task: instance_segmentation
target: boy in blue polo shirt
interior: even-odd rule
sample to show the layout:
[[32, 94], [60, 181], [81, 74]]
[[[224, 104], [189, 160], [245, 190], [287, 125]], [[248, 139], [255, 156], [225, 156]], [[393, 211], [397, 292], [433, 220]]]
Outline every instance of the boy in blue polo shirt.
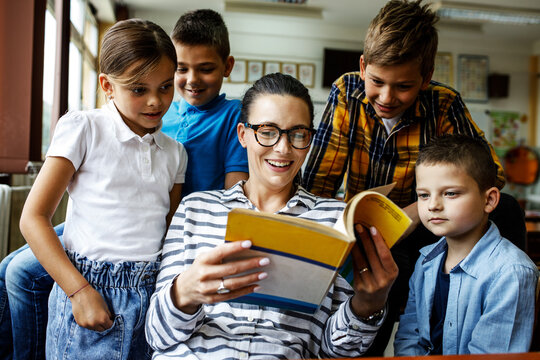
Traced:
[[220, 92], [224, 77], [228, 77], [234, 65], [234, 59], [230, 54], [230, 49], [227, 28], [220, 14], [212, 10], [204, 9], [187, 12], [179, 18], [171, 35], [177, 54], [177, 68], [175, 76], [175, 89], [183, 98], [179, 101], [174, 101], [163, 119], [162, 131], [182, 143], [187, 151], [189, 160], [183, 192], [184, 195], [197, 191], [227, 188], [248, 176], [247, 154], [237, 139], [236, 126], [240, 117], [240, 100], [228, 100]]

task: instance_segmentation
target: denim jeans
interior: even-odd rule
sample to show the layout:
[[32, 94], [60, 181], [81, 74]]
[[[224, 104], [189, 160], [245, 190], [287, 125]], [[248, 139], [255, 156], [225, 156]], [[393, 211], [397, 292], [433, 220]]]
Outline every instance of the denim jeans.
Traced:
[[[28, 245], [24, 245], [4, 258], [0, 264], [0, 360], [19, 359], [45, 359], [45, 341], [49, 294], [54, 282], [35, 257]], [[62, 242], [63, 223], [54, 228]]]
[[49, 314], [47, 330], [46, 351], [47, 359], [102, 359], [106, 360], [125, 359], [151, 359], [151, 351], [145, 339], [144, 329], [145, 319], [151, 296], [155, 288], [155, 283], [160, 262], [125, 262], [116, 264], [105, 262], [92, 261], [78, 254], [68, 251], [68, 255], [75, 266], [88, 281], [103, 297], [114, 317], [114, 322], [111, 328], [101, 332], [91, 330], [81, 327], [75, 322], [72, 311], [71, 302], [59, 286], [55, 283], [49, 299]]

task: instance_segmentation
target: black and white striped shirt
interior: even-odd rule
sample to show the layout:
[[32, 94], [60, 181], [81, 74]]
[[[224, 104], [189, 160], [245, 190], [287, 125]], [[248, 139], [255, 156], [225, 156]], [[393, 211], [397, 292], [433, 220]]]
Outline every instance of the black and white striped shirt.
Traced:
[[[228, 212], [234, 208], [256, 209], [243, 193], [243, 181], [227, 190], [211, 191], [192, 193], [183, 200], [173, 219], [164, 244], [162, 262], [155, 292], [147, 315], [146, 336], [149, 343], [155, 351], [154, 359], [174, 358], [193, 359], [271, 359], [333, 357], [357, 357], [366, 351], [373, 339], [379, 326], [371, 326], [363, 323], [353, 314], [348, 300], [354, 292], [346, 281], [338, 275], [321, 306], [313, 315], [270, 307], [225, 302], [203, 306], [193, 315], [185, 314], [173, 305], [170, 294], [173, 279], [194, 261], [197, 255], [224, 242], [224, 238]], [[336, 200], [317, 197], [300, 188], [279, 213], [309, 219], [332, 227], [343, 210], [345, 203]]]

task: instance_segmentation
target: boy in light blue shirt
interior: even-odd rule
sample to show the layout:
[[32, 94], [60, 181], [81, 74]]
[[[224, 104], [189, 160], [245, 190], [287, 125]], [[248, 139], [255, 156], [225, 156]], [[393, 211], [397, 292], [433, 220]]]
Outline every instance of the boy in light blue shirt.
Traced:
[[535, 307], [535, 290], [539, 274], [536, 266], [523, 251], [501, 236], [496, 225], [488, 220], [488, 216], [497, 206], [500, 194], [496, 186], [496, 166], [486, 145], [471, 137], [460, 135], [447, 135], [433, 140], [421, 149], [416, 165], [416, 187], [419, 217], [426, 228], [436, 235], [443, 237], [436, 243], [422, 248], [412, 276], [409, 282], [409, 295], [406, 309], [400, 320], [394, 343], [395, 356], [416, 355], [527, 352], [531, 344]]
[[241, 146], [237, 138], [236, 129], [240, 116], [240, 100], [228, 100], [220, 92], [224, 77], [228, 77], [234, 65], [234, 59], [230, 54], [230, 49], [227, 29], [220, 14], [212, 10], [203, 9], [187, 12], [179, 18], [171, 35], [177, 54], [177, 69], [175, 75], [175, 89], [183, 98], [179, 101], [174, 101], [163, 119], [162, 131], [183, 144], [188, 154], [189, 162], [183, 191], [183, 195], [198, 191], [228, 188], [240, 180], [247, 179], [248, 168], [246, 151]]

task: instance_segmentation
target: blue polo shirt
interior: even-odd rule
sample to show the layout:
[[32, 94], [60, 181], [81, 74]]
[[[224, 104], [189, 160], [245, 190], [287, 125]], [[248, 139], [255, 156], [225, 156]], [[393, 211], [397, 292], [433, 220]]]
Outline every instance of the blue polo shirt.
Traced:
[[224, 93], [203, 106], [192, 106], [183, 99], [173, 102], [162, 120], [162, 132], [182, 143], [188, 153], [188, 163], [185, 182], [183, 186], [183, 196], [195, 191], [224, 189], [225, 174], [229, 172], [248, 172], [247, 152], [240, 144], [237, 137], [237, 124], [240, 119], [241, 104], [239, 100], [227, 100]]

